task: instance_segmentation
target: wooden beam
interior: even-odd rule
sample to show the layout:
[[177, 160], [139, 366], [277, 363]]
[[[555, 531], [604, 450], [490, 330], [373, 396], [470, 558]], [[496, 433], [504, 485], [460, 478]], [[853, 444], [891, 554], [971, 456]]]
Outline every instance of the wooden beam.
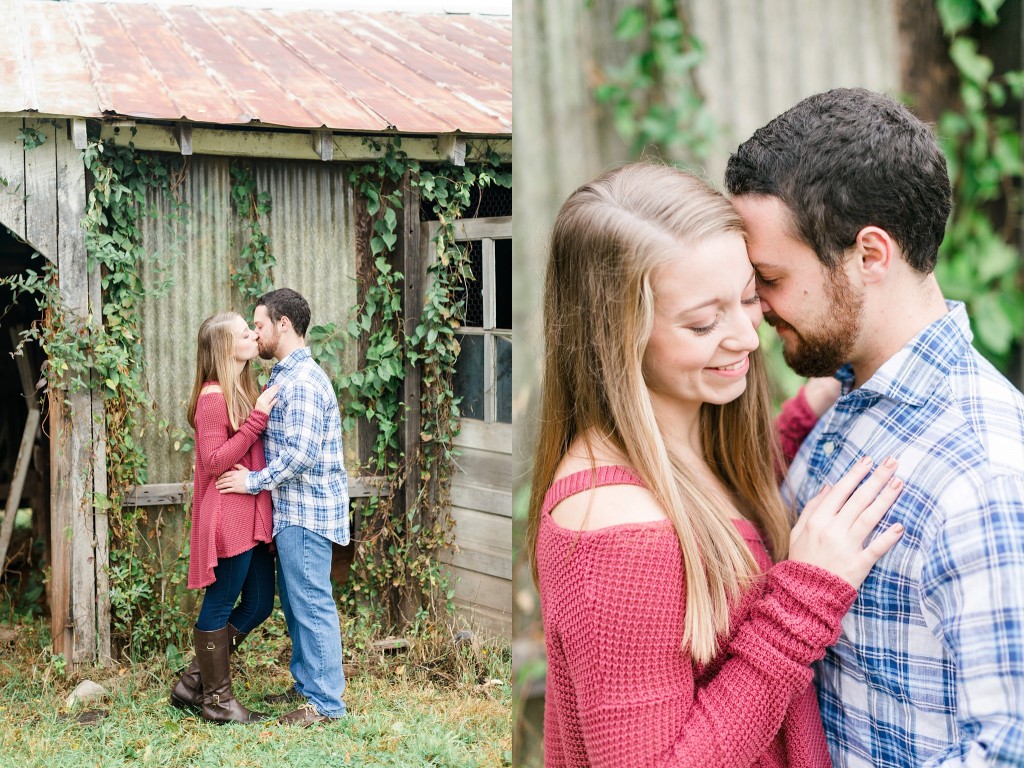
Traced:
[[[25, 396], [28, 408], [38, 407], [38, 405], [33, 406], [35, 399], [36, 387], [33, 381], [29, 364], [23, 351], [19, 354], [11, 353], [15, 360], [21, 382], [22, 389]], [[21, 341], [21, 333], [23, 326], [10, 327], [9, 332], [12, 343], [12, 349], [17, 349]]]
[[[92, 664], [103, 658], [99, 636], [110, 628], [100, 628], [98, 617], [107, 595], [99, 593], [96, 573], [107, 568], [107, 561], [98, 562], [97, 524], [94, 501], [97, 446], [93, 432], [99, 398], [94, 390], [74, 392], [53, 392], [50, 399], [51, 447], [52, 520], [51, 539], [54, 551], [52, 578], [65, 592], [50, 604], [55, 653], [63, 653], [71, 664]], [[56, 189], [56, 201], [58, 276], [61, 294], [69, 309], [82, 318], [89, 316], [90, 276], [81, 225], [86, 203], [85, 169], [82, 155], [66, 137], [66, 131], [61, 131], [61, 140], [56, 143], [55, 172], [51, 180]]]
[[177, 124], [176, 138], [180, 151], [183, 156], [188, 156], [193, 154], [192, 141], [192, 124], [186, 121], [182, 121]]
[[77, 150], [83, 150], [88, 146], [87, 127], [85, 119], [81, 118], [74, 118], [70, 120], [71, 136], [74, 148]]
[[[194, 485], [190, 482], [184, 483], [148, 484], [135, 487], [129, 490], [124, 501], [125, 505], [138, 507], [147, 506], [178, 505], [182, 504], [191, 496]], [[363, 498], [377, 496], [380, 479], [374, 476], [369, 476], [361, 478], [349, 478], [349, 494], [351, 498]], [[390, 483], [384, 483], [381, 493], [389, 496], [391, 492]]]
[[458, 166], [464, 166], [466, 161], [466, 140], [464, 136], [460, 134], [450, 133], [448, 134], [442, 134], [437, 137], [438, 152], [447, 160]]
[[[420, 194], [407, 175], [403, 182], [402, 234], [399, 267], [405, 279], [402, 289], [402, 299], [405, 335], [411, 338], [420, 319], [423, 307], [427, 259], [421, 242], [420, 207]], [[402, 385], [402, 397], [406, 410], [405, 422], [399, 437], [407, 468], [402, 493], [397, 502], [410, 527], [432, 525], [434, 521], [425, 519], [422, 507], [416, 508], [420, 487], [419, 469], [421, 458], [421, 414], [420, 401], [422, 385], [419, 365], [409, 363], [407, 357]], [[401, 618], [410, 624], [421, 606], [413, 594], [414, 590], [404, 590], [399, 608]], [[434, 553], [422, 553], [432, 557]]]
[[334, 141], [333, 132], [328, 129], [316, 129], [312, 131], [312, 145], [314, 150], [323, 162], [327, 162], [333, 160]]
[[29, 465], [36, 432], [40, 423], [40, 410], [30, 408], [18, 454], [13, 477], [8, 497], [6, 501], [3, 521], [0, 527], [0, 575], [6, 568], [6, 557], [13, 530], [16, 515], [19, 505]]
[[[270, 130], [230, 130], [192, 125], [192, 150], [194, 154], [244, 157], [317, 160], [322, 159], [311, 141], [309, 132]], [[137, 124], [134, 138], [129, 130], [104, 123], [99, 137], [105, 141], [113, 140], [120, 144], [132, 143], [139, 150], [180, 153], [176, 127], [146, 124]], [[335, 134], [331, 141], [332, 161], [339, 162], [363, 161], [380, 157], [384, 153], [375, 151], [363, 142], [364, 134]], [[439, 150], [436, 137], [401, 136], [403, 150], [412, 159], [427, 161], [444, 161], [450, 158]], [[466, 160], [479, 160], [486, 148], [497, 150], [505, 162], [512, 161], [512, 141], [505, 138], [483, 138], [478, 140], [461, 138], [466, 148]], [[388, 137], [377, 134], [372, 138], [381, 139]]]
[[25, 225], [25, 160], [22, 142], [17, 137], [23, 126], [23, 119], [0, 120], [0, 223], [10, 231], [17, 238], [24, 240], [26, 236]]
[[[57, 262], [57, 205], [58, 189], [56, 181], [57, 165], [57, 132], [52, 120], [25, 120], [25, 130], [35, 130], [45, 138], [45, 142], [33, 148], [24, 150], [25, 179], [26, 240], [37, 251], [51, 262]], [[66, 142], [63, 125], [59, 140]]]

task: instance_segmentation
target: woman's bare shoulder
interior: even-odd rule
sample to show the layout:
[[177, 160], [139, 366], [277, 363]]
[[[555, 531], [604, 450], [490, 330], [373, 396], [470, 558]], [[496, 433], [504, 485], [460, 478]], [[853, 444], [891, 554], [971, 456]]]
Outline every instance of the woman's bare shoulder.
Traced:
[[[664, 510], [648, 488], [631, 484], [601, 485], [570, 496], [551, 509], [551, 518], [558, 526], [574, 530], [595, 530], [623, 524], [658, 522], [667, 520]], [[581, 438], [573, 443], [556, 470], [555, 481], [578, 472], [604, 466], [618, 466], [630, 468], [629, 459], [607, 439]]]

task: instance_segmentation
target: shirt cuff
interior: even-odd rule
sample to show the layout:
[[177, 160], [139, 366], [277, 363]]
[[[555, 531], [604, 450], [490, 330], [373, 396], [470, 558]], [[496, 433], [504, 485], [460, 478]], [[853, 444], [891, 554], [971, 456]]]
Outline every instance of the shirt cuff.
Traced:
[[266, 470], [261, 470], [259, 471], [251, 471], [246, 478], [246, 491], [251, 495], [257, 494], [261, 491], [266, 480]]

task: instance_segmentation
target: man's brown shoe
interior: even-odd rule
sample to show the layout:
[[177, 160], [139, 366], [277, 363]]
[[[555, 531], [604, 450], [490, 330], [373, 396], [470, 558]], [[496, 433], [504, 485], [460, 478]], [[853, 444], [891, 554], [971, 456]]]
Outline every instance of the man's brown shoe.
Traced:
[[280, 717], [279, 722], [286, 724], [297, 725], [302, 727], [306, 727], [320, 723], [329, 722], [330, 718], [320, 714], [313, 704], [308, 702], [298, 708]]
[[306, 700], [293, 686], [283, 693], [267, 695], [263, 700], [266, 704], [275, 705], [290, 703], [302, 702]]

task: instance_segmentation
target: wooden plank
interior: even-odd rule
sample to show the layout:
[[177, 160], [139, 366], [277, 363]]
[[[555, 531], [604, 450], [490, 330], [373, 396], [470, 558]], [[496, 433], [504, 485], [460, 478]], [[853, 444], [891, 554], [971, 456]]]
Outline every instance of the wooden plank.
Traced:
[[[26, 400], [26, 404], [29, 409], [40, 407], [36, 394], [36, 389], [29, 363], [25, 354], [13, 355], [15, 360], [23, 392]], [[24, 328], [20, 325], [9, 329], [13, 349], [17, 349], [21, 339], [20, 333]]]
[[460, 425], [460, 433], [454, 440], [455, 445], [461, 448], [468, 448], [500, 453], [511, 456], [514, 436], [513, 425], [501, 423], [486, 423], [482, 421], [470, 419], [462, 419]]
[[[403, 286], [404, 329], [406, 336], [411, 338], [419, 321], [424, 301], [423, 288], [426, 271], [426, 260], [420, 236], [421, 229], [419, 220], [420, 198], [418, 191], [406, 180], [403, 202], [402, 259], [401, 270], [405, 278]], [[402, 435], [402, 448], [411, 467], [403, 487], [405, 510], [413, 509], [419, 490], [419, 465], [421, 421], [421, 375], [419, 366], [410, 363], [407, 358], [405, 366], [402, 397], [406, 407], [406, 418]]]
[[[458, 219], [454, 224], [454, 231], [456, 239], [461, 241], [472, 240], [480, 240], [485, 238], [496, 239], [512, 239], [512, 217], [491, 217]], [[439, 222], [426, 222], [427, 234], [426, 239], [429, 243], [434, 239], [440, 226]], [[401, 147], [405, 147], [404, 140]]]
[[22, 143], [17, 137], [24, 124], [24, 120], [20, 119], [0, 119], [0, 223], [20, 239], [26, 239], [25, 220], [25, 159]]
[[71, 538], [70, 545], [71, 593], [70, 611], [73, 630], [73, 642], [70, 654], [66, 658], [75, 664], [91, 664], [97, 660], [97, 647], [95, 553], [94, 507], [92, 494], [93, 488], [92, 431], [91, 392], [81, 391], [67, 394], [70, 402], [69, 425], [69, 454], [73, 470], [69, 479], [71, 508], [70, 513]]
[[[466, 482], [477, 486], [492, 487], [498, 489], [512, 489], [514, 469], [510, 456], [491, 452], [468, 449], [463, 449], [462, 455], [455, 458], [459, 473], [453, 477], [453, 482]], [[460, 475], [464, 472], [465, 478]]]
[[51, 577], [49, 583], [49, 600], [51, 619], [51, 631], [54, 654], [62, 654], [68, 659], [73, 643], [73, 627], [69, 626], [71, 594], [70, 542], [71, 526], [71, 459], [69, 453], [69, 428], [63, 392], [58, 390], [50, 390], [48, 416], [51, 439], [50, 445], [51, 455], [51, 532], [50, 536], [52, 559]]
[[511, 581], [470, 570], [461, 569], [456, 567], [449, 571], [457, 580], [455, 584], [455, 599], [464, 601], [468, 605], [491, 609], [495, 611], [506, 612], [511, 617], [512, 607], [512, 586]]
[[[57, 182], [57, 130], [53, 120], [25, 120], [25, 131], [36, 131], [45, 137], [45, 143], [25, 150], [25, 189], [26, 239], [39, 253], [52, 262], [57, 262], [57, 196], [60, 188]], [[62, 130], [60, 134], [63, 141], [67, 142], [66, 133]]]
[[[321, 160], [321, 154], [315, 149], [309, 133], [267, 130], [228, 130], [199, 127], [193, 123], [191, 148], [194, 154], [288, 159]], [[113, 140], [125, 145], [130, 141], [140, 150], [180, 153], [177, 128], [173, 127], [136, 123], [136, 133], [133, 138], [128, 127], [103, 124], [100, 136], [103, 141]], [[363, 142], [363, 136], [354, 134], [334, 134], [330, 154], [333, 162], [363, 161], [380, 157], [382, 153], [376, 152]], [[435, 138], [403, 136], [401, 149], [412, 159], [428, 161], [442, 161], [447, 158], [439, 149]], [[512, 141], [489, 140], [490, 147], [497, 148], [507, 163], [511, 161]], [[482, 152], [486, 147], [484, 142], [471, 142], [467, 154], [470, 161], [479, 160]]]
[[[131, 488], [126, 495], [124, 503], [129, 506], [145, 506], [178, 505], [182, 504], [191, 496], [193, 485], [191, 481], [184, 483], [148, 484]], [[378, 495], [378, 479], [374, 475], [365, 477], [349, 477], [349, 498], [364, 498]], [[391, 491], [389, 483], [385, 483], [382, 489], [383, 495], [389, 495]]]
[[458, 553], [443, 552], [439, 558], [442, 563], [455, 567], [463, 571], [471, 571], [510, 581], [512, 577], [511, 555], [502, 555], [476, 550], [461, 549], [461, 545]]
[[492, 640], [506, 640], [512, 636], [512, 625], [511, 616], [508, 611], [489, 608], [456, 598], [454, 601], [457, 613], [472, 629], [476, 638], [484, 642]]
[[475, 549], [505, 556], [511, 560], [513, 522], [511, 518], [491, 514], [477, 510], [454, 506], [450, 509], [455, 523], [456, 542], [459, 549]]
[[465, 475], [459, 474], [453, 480], [451, 494], [451, 504], [455, 506], [476, 510], [508, 518], [512, 518], [512, 494], [510, 490], [478, 485], [472, 483], [464, 482]]
[[[95, 417], [100, 416], [99, 398], [91, 390], [64, 394], [69, 410], [63, 415], [62, 456], [58, 481], [62, 487], [63, 516], [65, 523], [57, 535], [70, 536], [63, 565], [69, 572], [68, 583], [69, 594], [64, 632], [65, 656], [73, 664], [89, 664], [101, 659], [99, 633], [109, 634], [109, 621], [101, 630], [98, 623], [99, 604], [107, 599], [106, 590], [100, 595], [97, 584], [97, 573], [105, 571], [108, 562], [98, 560], [97, 520], [94, 511], [93, 497], [97, 464], [94, 437]], [[59, 285], [63, 300], [72, 311], [84, 317], [90, 312], [90, 278], [81, 223], [86, 203], [85, 169], [81, 153], [76, 149], [66, 128], [54, 134], [55, 163], [54, 168], [56, 236]], [[106, 544], [106, 526], [103, 518], [100, 531]], [[105, 477], [105, 462], [101, 462], [102, 473]]]
[[3, 520], [0, 526], [0, 576], [6, 570], [6, 557], [12, 534], [16, 515], [19, 505], [29, 465], [36, 432], [40, 422], [40, 410], [30, 408], [17, 457], [14, 472], [8, 497], [6, 501]]
[[[72, 141], [66, 138], [66, 131], [59, 131], [60, 140], [56, 142], [55, 182], [56, 188], [57, 254], [59, 270], [59, 283], [62, 296], [69, 307], [83, 316], [89, 314], [90, 285], [84, 236], [81, 223], [85, 213], [87, 199], [84, 161], [81, 153], [74, 148]], [[98, 290], [94, 287], [95, 317], [101, 317]]]

